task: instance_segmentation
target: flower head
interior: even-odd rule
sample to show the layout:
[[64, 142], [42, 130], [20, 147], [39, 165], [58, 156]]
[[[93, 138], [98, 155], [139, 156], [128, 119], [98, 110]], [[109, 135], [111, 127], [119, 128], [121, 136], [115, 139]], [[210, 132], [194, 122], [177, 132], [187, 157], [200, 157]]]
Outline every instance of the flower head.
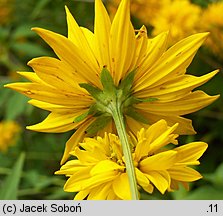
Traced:
[[5, 86], [20, 92], [31, 98], [30, 103], [37, 107], [50, 111], [49, 116], [40, 123], [26, 128], [36, 131], [47, 132], [63, 132], [76, 129], [76, 131], [67, 143], [62, 163], [68, 158], [69, 154], [86, 135], [104, 134], [104, 131], [116, 133], [109, 109], [116, 102], [125, 119], [127, 131], [135, 134], [140, 128], [148, 126], [161, 119], [165, 119], [169, 127], [178, 122], [179, 126], [177, 132], [181, 134], [191, 134], [195, 133], [190, 120], [182, 116], [199, 110], [216, 100], [218, 96], [210, 96], [201, 91], [191, 91], [206, 82], [215, 75], [217, 71], [198, 77], [185, 74], [188, 67], [197, 51], [207, 37], [208, 33], [196, 34], [182, 40], [167, 50], [168, 32], [162, 33], [153, 39], [148, 39], [145, 26], [135, 32], [130, 19], [130, 0], [122, 0], [112, 23], [101, 0], [95, 0], [95, 20], [94, 33], [78, 25], [67, 8], [68, 38], [53, 32], [39, 28], [33, 28], [51, 47], [59, 58], [45, 57], [35, 58], [27, 64], [33, 68], [34, 72], [20, 72], [20, 74], [30, 80], [30, 82], [9, 84]]
[[[178, 184], [182, 184], [188, 188], [188, 182], [196, 181], [202, 177], [199, 173], [189, 166], [199, 164], [198, 160], [207, 148], [207, 144], [203, 142], [194, 142], [178, 147], [172, 147], [178, 143], [176, 139], [178, 135], [174, 133], [178, 125], [178, 123], [171, 127], [168, 127], [166, 121], [161, 120], [152, 125], [147, 129], [142, 128], [137, 134], [129, 139], [132, 146], [132, 154], [134, 161], [136, 175], [138, 186], [142, 188], [150, 194], [156, 188], [163, 194], [167, 191], [172, 191], [178, 188]], [[77, 158], [66, 162], [56, 174], [63, 174], [69, 177], [63, 189], [68, 192], [78, 192], [74, 199], [97, 199], [101, 200], [108, 199], [130, 199], [130, 191], [125, 167], [125, 163], [120, 142], [117, 136], [113, 134], [105, 134], [104, 138], [98, 137], [96, 139], [90, 138], [85, 138], [84, 142], [80, 143], [80, 147], [77, 147], [70, 153]]]
[[207, 45], [213, 53], [221, 59], [223, 59], [223, 47], [222, 43], [223, 39], [223, 12], [222, 14], [223, 6], [223, 2], [215, 2], [217, 3], [212, 3], [208, 5], [208, 8], [204, 10], [201, 19], [201, 23], [200, 28], [201, 30], [210, 31], [210, 36], [206, 42], [205, 45]]
[[1, 133], [0, 140], [0, 151], [5, 152], [7, 151], [8, 147], [13, 145], [15, 144], [19, 134], [21, 130], [21, 128], [16, 122], [12, 121], [1, 121], [0, 124], [0, 135]]
[[[161, 1], [153, 0], [132, 0], [131, 3], [131, 12], [132, 14], [146, 25], [151, 23], [156, 17], [159, 13], [160, 10], [166, 5], [171, 3], [171, 0], [159, 0]], [[111, 16], [114, 16], [116, 10], [121, 0], [112, 0], [108, 1], [108, 11], [109, 11]]]
[[180, 40], [189, 35], [197, 32], [198, 25], [200, 18], [201, 12], [201, 8], [197, 5], [193, 4], [188, 0], [174, 0], [164, 5], [159, 11], [159, 12], [151, 22], [151, 23], [154, 28], [152, 33], [153, 35], [157, 35], [164, 31], [169, 30], [170, 30], [170, 38], [169, 42], [170, 44], [174, 44], [175, 42]]

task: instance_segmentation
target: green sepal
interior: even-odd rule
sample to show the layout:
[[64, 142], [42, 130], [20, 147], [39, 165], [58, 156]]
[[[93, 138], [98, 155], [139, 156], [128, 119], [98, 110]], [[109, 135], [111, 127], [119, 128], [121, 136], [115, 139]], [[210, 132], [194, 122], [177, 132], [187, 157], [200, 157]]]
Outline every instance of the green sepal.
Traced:
[[94, 114], [98, 112], [97, 108], [97, 104], [95, 103], [91, 105], [88, 112], [88, 115], [96, 115]]
[[87, 83], [81, 83], [78, 85], [82, 88], [83, 88], [88, 91], [91, 96], [97, 100], [100, 100], [98, 101], [102, 100], [103, 95], [103, 91], [98, 88], [91, 85]]
[[152, 98], [147, 98], [143, 99], [141, 98], [137, 98], [135, 99], [139, 102], [137, 103], [146, 102], [153, 102], [158, 100], [158, 98], [154, 98], [150, 97]]
[[98, 117], [97, 118], [86, 130], [86, 131], [89, 136], [92, 136], [96, 135], [97, 132], [105, 127], [112, 119], [112, 117], [107, 115], [102, 115]]
[[133, 83], [135, 75], [135, 73], [136, 69], [134, 70], [127, 74], [127, 75], [121, 82], [119, 86], [119, 90], [120, 88], [123, 92], [123, 96], [124, 94], [125, 96], [129, 94], [131, 90]]
[[89, 114], [89, 110], [85, 112], [78, 116], [74, 119], [74, 123], [80, 122], [84, 120]]
[[128, 107], [126, 110], [126, 113], [125, 114], [131, 117], [137, 121], [139, 121], [145, 124], [149, 124], [149, 122], [144, 116], [139, 113], [132, 107]]
[[124, 107], [127, 107], [131, 105], [140, 103], [145, 102], [151, 102], [156, 101], [159, 99], [157, 98], [147, 98], [145, 99], [137, 98], [133, 96], [129, 97], [124, 103]]
[[100, 78], [101, 80], [101, 82], [103, 86], [103, 91], [105, 94], [114, 95], [114, 94], [116, 91], [116, 87], [115, 87], [113, 79], [110, 73], [107, 69], [108, 68], [103, 68], [101, 72]]
[[79, 122], [85, 119], [88, 115], [93, 115], [91, 116], [97, 117], [101, 115], [106, 111], [104, 110], [103, 109], [103, 105], [101, 108], [99, 104], [93, 103], [95, 104], [92, 104], [88, 110], [75, 118], [74, 120], [74, 124], [75, 123]]

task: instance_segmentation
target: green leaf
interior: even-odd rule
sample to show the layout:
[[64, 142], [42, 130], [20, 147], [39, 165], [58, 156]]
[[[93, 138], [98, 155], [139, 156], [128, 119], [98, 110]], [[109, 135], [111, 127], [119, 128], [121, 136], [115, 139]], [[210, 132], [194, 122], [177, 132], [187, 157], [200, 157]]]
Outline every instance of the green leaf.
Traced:
[[6, 101], [6, 99], [7, 101], [9, 97], [10, 98], [11, 93], [12, 93], [10, 89], [3, 88], [4, 82], [2, 86], [2, 83], [0, 83], [0, 90], [1, 88], [0, 93], [0, 107], [4, 105]]
[[2, 184], [2, 186], [0, 192], [0, 199], [3, 200], [13, 200], [17, 199], [18, 188], [21, 177], [22, 171], [23, 166], [25, 158], [25, 154], [23, 153], [21, 153], [13, 168], [12, 169], [11, 173], [7, 176], [5, 180]]
[[113, 79], [109, 71], [105, 68], [103, 68], [101, 72], [101, 82], [103, 86], [104, 87], [103, 92], [109, 95], [114, 95], [114, 94], [116, 91], [116, 87], [115, 87]]
[[13, 120], [24, 112], [25, 109], [27, 104], [28, 98], [27, 98], [23, 95], [20, 94], [16, 92], [13, 92], [13, 94], [9, 99], [6, 105], [6, 119], [9, 120]]
[[208, 174], [204, 174], [204, 179], [209, 181], [213, 183], [214, 185], [218, 187], [222, 187], [223, 188], [223, 163], [219, 165], [214, 173]]
[[15, 39], [23, 38], [32, 37], [36, 36], [34, 32], [32, 30], [31, 32], [31, 27], [33, 26], [25, 24], [17, 27], [12, 35], [12, 37], [15, 41]]
[[188, 196], [184, 197], [185, 200], [221, 200], [223, 199], [223, 195], [222, 191], [211, 186], [207, 185], [200, 187], [197, 189], [188, 193]]
[[[9, 28], [4, 28], [0, 26], [0, 41], [3, 42], [4, 41], [5, 43], [6, 39], [7, 41], [10, 34], [10, 32]], [[3, 44], [0, 45], [3, 46]], [[1, 48], [2, 50], [2, 47]]]
[[49, 52], [45, 49], [40, 46], [33, 43], [27, 42], [20, 43], [16, 42], [18, 43], [13, 43], [11, 44], [11, 48], [15, 51], [21, 54], [28, 55], [30, 57], [34, 57], [38, 56], [47, 55]]
[[73, 198], [75, 194], [73, 193], [69, 193], [64, 191], [63, 187], [58, 187], [58, 186], [54, 188], [53, 189], [51, 193], [52, 194], [47, 195], [46, 198], [48, 200], [60, 200], [71, 199], [69, 200], [73, 199]]
[[98, 131], [104, 128], [112, 119], [112, 117], [107, 115], [102, 115], [98, 117], [97, 118], [89, 127], [88, 127], [86, 131], [87, 131], [87, 134], [91, 136], [95, 135]]
[[51, 1], [49, 0], [39, 0], [35, 6], [35, 7], [32, 12], [31, 17], [32, 19], [36, 19], [38, 16], [42, 11], [45, 6], [46, 8], [46, 5]]
[[125, 114], [131, 117], [136, 120], [141, 122], [145, 124], [149, 124], [149, 122], [144, 116], [139, 113], [132, 107], [128, 107]]
[[121, 82], [119, 86], [120, 90], [121, 88], [123, 92], [123, 95], [126, 95], [130, 93], [133, 83], [135, 75], [135, 71], [137, 70], [134, 70], [129, 73], [128, 74]]
[[[41, 175], [37, 170], [29, 170], [31, 171], [27, 171], [23, 178], [25, 182], [32, 186], [30, 187], [32, 188], [36, 191], [39, 190], [37, 191], [43, 190], [43, 189], [48, 187], [53, 184], [53, 183], [56, 179], [56, 177], [49, 176], [45, 175]], [[38, 180], [38, 181], [35, 180], [39, 179]]]

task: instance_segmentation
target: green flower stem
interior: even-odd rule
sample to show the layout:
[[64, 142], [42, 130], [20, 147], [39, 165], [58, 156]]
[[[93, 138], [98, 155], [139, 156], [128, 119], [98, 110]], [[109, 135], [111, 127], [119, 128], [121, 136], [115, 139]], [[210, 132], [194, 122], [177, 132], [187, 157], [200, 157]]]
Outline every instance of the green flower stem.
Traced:
[[123, 115], [121, 111], [120, 106], [117, 105], [119, 104], [115, 104], [111, 103], [110, 106], [111, 113], [115, 123], [116, 127], [121, 143], [125, 160], [126, 168], [127, 173], [130, 185], [130, 189], [132, 198], [132, 200], [139, 200], [139, 195], [137, 187], [137, 183], [136, 179], [134, 163], [133, 162], [131, 149], [129, 144], [127, 135], [125, 127]]
[[[94, 134], [108, 124], [112, 117], [115, 123], [116, 127], [121, 143], [125, 161], [127, 174], [129, 179], [131, 195], [133, 200], [138, 200], [139, 196], [136, 179], [134, 163], [132, 157], [132, 153], [130, 145], [128, 141], [128, 137], [126, 131], [124, 120], [124, 110], [128, 110], [127, 114], [133, 118], [146, 123], [142, 117], [134, 109], [132, 105], [141, 102], [141, 100], [131, 96], [131, 90], [134, 78], [134, 70], [127, 75], [121, 82], [118, 86], [115, 86], [113, 79], [109, 71], [104, 67], [101, 72], [101, 76], [100, 77], [103, 88], [102, 90], [90, 84], [86, 83], [81, 83], [78, 85], [88, 91], [91, 96], [95, 99], [95, 103], [90, 107], [88, 112], [81, 115], [75, 118], [74, 122], [78, 122], [84, 119], [88, 115], [90, 114], [98, 118], [97, 120], [90, 125], [86, 130], [88, 134]], [[149, 98], [148, 101], [154, 100], [154, 98]]]

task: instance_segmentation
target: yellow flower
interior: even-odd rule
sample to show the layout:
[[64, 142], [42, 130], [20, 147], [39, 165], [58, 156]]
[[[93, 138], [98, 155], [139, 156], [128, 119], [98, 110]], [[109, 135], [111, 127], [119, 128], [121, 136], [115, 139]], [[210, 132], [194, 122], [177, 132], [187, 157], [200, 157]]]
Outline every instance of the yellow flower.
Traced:
[[[151, 24], [152, 20], [159, 14], [160, 9], [171, 2], [171, 0], [159, 0], [161, 1], [153, 0], [132, 0], [131, 3], [131, 12], [132, 14], [146, 25]], [[111, 16], [113, 17], [121, 0], [112, 0], [108, 1], [108, 10]]]
[[201, 30], [210, 31], [210, 36], [206, 42], [205, 45], [207, 45], [214, 54], [218, 57], [222, 59], [223, 59], [223, 43], [222, 45], [223, 37], [223, 12], [222, 14], [223, 8], [223, 2], [218, 2], [210, 4], [209, 4], [208, 8], [206, 10], [205, 9], [201, 18], [200, 24], [200, 28]]
[[16, 122], [12, 121], [1, 121], [0, 124], [0, 135], [1, 133], [0, 140], [0, 151], [5, 152], [7, 151], [8, 147], [13, 145], [15, 144], [19, 134], [21, 130], [21, 128]]
[[76, 129], [74, 135], [68, 140], [62, 162], [63, 164], [67, 159], [69, 154], [86, 135], [100, 135], [106, 132], [116, 133], [114, 123], [111, 117], [113, 113], [110, 108], [119, 104], [117, 116], [123, 115], [126, 123], [126, 131], [135, 134], [142, 127], [147, 127], [151, 124], [161, 119], [165, 119], [170, 127], [178, 121], [179, 125], [177, 132], [181, 134], [191, 134], [195, 133], [190, 120], [181, 116], [197, 111], [213, 102], [219, 96], [210, 96], [201, 91], [191, 91], [195, 88], [205, 83], [215, 75], [217, 71], [198, 77], [185, 74], [188, 67], [197, 51], [207, 37], [208, 33], [196, 34], [182, 40], [167, 50], [167, 44], [168, 32], [162, 33], [153, 39], [148, 39], [146, 29], [143, 25], [136, 35], [130, 19], [130, 0], [122, 0], [112, 23], [101, 0], [95, 0], [95, 20], [94, 33], [78, 25], [67, 8], [68, 38], [53, 32], [39, 28], [33, 28], [53, 49], [59, 59], [48, 57], [42, 57], [31, 60], [28, 64], [35, 72], [20, 72], [20, 74], [30, 80], [30, 82], [9, 84], [5, 86], [20, 92], [31, 98], [30, 103], [37, 107], [50, 111], [49, 116], [39, 124], [27, 127], [31, 130], [45, 132], [63, 132]]
[[154, 28], [152, 33], [153, 35], [157, 35], [164, 31], [169, 30], [170, 30], [170, 38], [169, 42], [171, 45], [175, 43], [185, 37], [197, 32], [198, 24], [199, 23], [200, 25], [200, 21], [201, 9], [198, 5], [193, 4], [188, 0], [173, 0], [173, 1], [164, 5], [159, 11], [159, 12], [154, 18], [151, 23]]
[[[194, 165], [199, 165], [199, 159], [207, 148], [207, 144], [203, 142], [194, 142], [174, 148], [170, 148], [171, 143], [176, 145], [178, 143], [176, 139], [179, 135], [172, 133], [177, 129], [178, 123], [169, 128], [164, 120], [161, 120], [152, 125], [147, 129], [142, 128], [137, 134], [137, 136], [132, 136], [130, 140], [132, 147], [132, 154], [134, 161], [137, 182], [139, 187], [152, 194], [155, 186], [163, 195], [167, 191], [172, 191], [178, 187], [178, 184], [182, 184], [187, 187], [189, 182], [195, 181], [203, 177], [199, 173], [189, 166]], [[104, 138], [98, 137], [96, 139], [90, 138], [86, 138], [82, 144], [70, 153], [78, 159], [68, 161], [56, 174], [63, 174], [69, 177], [63, 189], [68, 192], [78, 192], [75, 197], [77, 200], [86, 198], [95, 200], [116, 199], [130, 199], [130, 191], [125, 167], [125, 163], [120, 142], [117, 136], [113, 134], [105, 134]]]

